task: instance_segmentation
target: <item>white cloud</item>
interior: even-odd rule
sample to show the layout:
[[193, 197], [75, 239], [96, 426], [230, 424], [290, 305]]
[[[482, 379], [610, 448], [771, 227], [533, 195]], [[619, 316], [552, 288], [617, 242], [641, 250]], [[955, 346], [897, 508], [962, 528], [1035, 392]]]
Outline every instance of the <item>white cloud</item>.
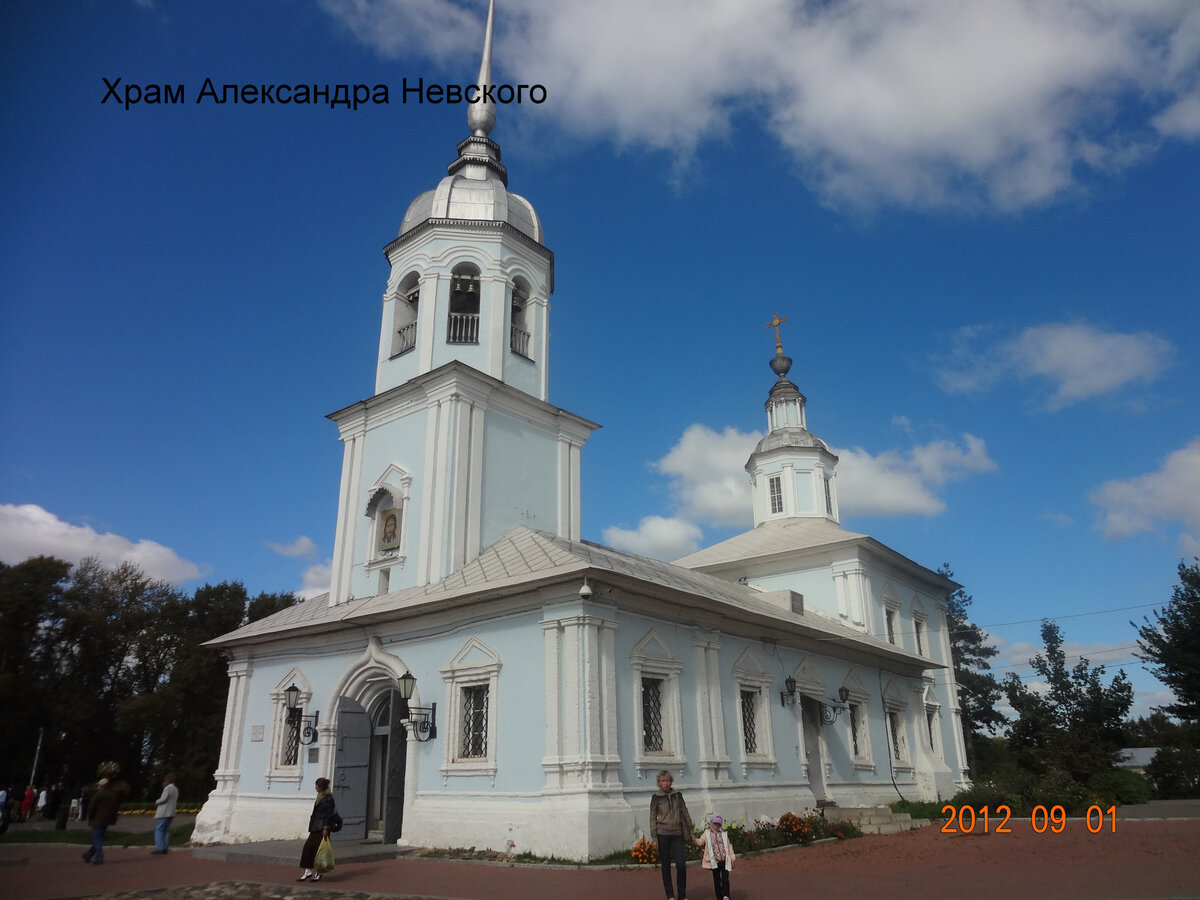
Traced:
[[989, 457], [984, 439], [964, 433], [962, 443], [935, 441], [922, 445], [916, 445], [905, 451], [886, 451], [873, 455], [860, 448], [834, 450], [839, 455], [838, 486], [839, 507], [843, 513], [869, 515], [935, 515], [945, 510], [945, 503], [936, 493], [937, 488], [972, 475], [996, 470], [998, 465]]
[[951, 392], [972, 393], [988, 390], [1007, 380], [1022, 380], [1037, 376], [1049, 380], [1053, 392], [1044, 402], [1048, 409], [1057, 410], [1077, 402], [1155, 380], [1170, 363], [1174, 349], [1169, 341], [1154, 334], [1106, 332], [1084, 323], [1052, 323], [1025, 328], [1017, 336], [984, 343], [989, 333], [978, 326], [961, 329], [956, 336], [950, 366], [938, 373], [938, 380], [943, 389]]
[[[700, 144], [727, 132], [734, 117], [756, 116], [795, 157], [802, 177], [831, 205], [866, 207], [890, 203], [926, 208], [986, 205], [1006, 211], [1042, 203], [1072, 188], [1081, 170], [1111, 171], [1134, 163], [1166, 136], [1194, 139], [1199, 131], [1200, 4], [1162, 0], [1132, 4], [1098, 0], [1046, 4], [1035, 0], [840, 0], [802, 5], [765, 0], [610, 0], [606, 3], [509, 0], [498, 13], [496, 61], [504, 81], [546, 84], [550, 98], [540, 109], [573, 134], [666, 149], [685, 162]], [[360, 40], [387, 56], [450, 63], [461, 74], [478, 55], [483, 15], [478, 2], [466, 10], [449, 0], [323, 0], [324, 7]]]
[[292, 543], [286, 545], [273, 542], [264, 542], [268, 548], [285, 557], [296, 558], [313, 555], [318, 551], [314, 542], [305, 535], [301, 535]]
[[694, 424], [686, 429], [677, 443], [655, 466], [658, 471], [670, 477], [672, 497], [681, 516], [715, 526], [750, 526], [752, 522], [751, 496], [749, 478], [743, 468], [762, 435], [756, 432], [743, 433], [730, 426], [719, 434], [704, 425]]
[[694, 523], [678, 518], [666, 518], [659, 516], [643, 517], [636, 529], [630, 530], [615, 526], [604, 529], [603, 534], [604, 543], [615, 548], [657, 559], [668, 560], [678, 559], [695, 551], [701, 546], [702, 530]]
[[1156, 521], [1183, 523], [1189, 530], [1180, 534], [1178, 550], [1182, 556], [1194, 555], [1200, 544], [1196, 537], [1200, 532], [1200, 437], [1192, 439], [1186, 446], [1169, 454], [1157, 471], [1124, 480], [1112, 480], [1100, 485], [1089, 494], [1089, 499], [1104, 512], [1100, 527], [1106, 538], [1122, 538], [1150, 530]]
[[302, 575], [302, 586], [293, 593], [306, 600], [329, 592], [331, 588], [331, 567], [329, 563], [310, 566]]
[[12, 565], [31, 556], [50, 555], [75, 564], [85, 557], [96, 556], [104, 566], [115, 567], [127, 561], [139, 566], [148, 576], [175, 584], [202, 576], [204, 572], [199, 566], [181, 557], [173, 550], [156, 542], [144, 539], [136, 541], [110, 533], [99, 533], [90, 527], [69, 524], [37, 505], [0, 504], [0, 559]]
[[[744, 433], [730, 426], [720, 433], [701, 424], [689, 425], [671, 450], [652, 467], [669, 478], [669, 491], [675, 513], [671, 517], [647, 516], [633, 530], [614, 526], [604, 530], [602, 539], [609, 545], [655, 558], [676, 559], [700, 547], [704, 528], [749, 528], [753, 523], [751, 490], [744, 466], [761, 435], [755, 432]], [[997, 469], [982, 439], [966, 433], [960, 442], [934, 441], [902, 451], [886, 451], [875, 456], [860, 448], [837, 450], [839, 506], [843, 514], [934, 515], [946, 509], [936, 490], [948, 483]]]

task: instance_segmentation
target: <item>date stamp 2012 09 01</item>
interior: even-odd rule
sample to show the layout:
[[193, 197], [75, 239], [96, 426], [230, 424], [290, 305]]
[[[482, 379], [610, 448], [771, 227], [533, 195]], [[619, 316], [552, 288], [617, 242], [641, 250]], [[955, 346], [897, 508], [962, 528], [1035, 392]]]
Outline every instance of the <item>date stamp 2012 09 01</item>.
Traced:
[[[1003, 803], [993, 808], [985, 806], [978, 810], [971, 806], [956, 807], [952, 804], [945, 804], [942, 809], [942, 814], [948, 816], [941, 829], [942, 834], [1011, 834], [1012, 809]], [[1042, 834], [1049, 832], [1055, 834], [1062, 833], [1067, 826], [1068, 818], [1064, 807], [1057, 805], [1048, 808], [1038, 804], [1030, 813], [1030, 823], [1035, 833]], [[1116, 833], [1115, 805], [1105, 809], [1093, 804], [1088, 809], [1083, 821], [1089, 833], [1098, 834], [1106, 830]]]

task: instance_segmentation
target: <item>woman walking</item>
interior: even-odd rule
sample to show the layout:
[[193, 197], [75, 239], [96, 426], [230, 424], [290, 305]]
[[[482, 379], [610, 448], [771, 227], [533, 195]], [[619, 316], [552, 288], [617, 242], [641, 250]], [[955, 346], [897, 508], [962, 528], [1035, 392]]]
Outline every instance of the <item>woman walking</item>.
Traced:
[[317, 795], [308, 825], [309, 835], [303, 847], [299, 864], [303, 871], [298, 881], [310, 880], [315, 881], [320, 880], [321, 874], [314, 871], [314, 860], [319, 846], [323, 838], [328, 837], [330, 830], [330, 824], [336, 813], [335, 803], [330, 787], [330, 781], [324, 777], [316, 779], [315, 784]]

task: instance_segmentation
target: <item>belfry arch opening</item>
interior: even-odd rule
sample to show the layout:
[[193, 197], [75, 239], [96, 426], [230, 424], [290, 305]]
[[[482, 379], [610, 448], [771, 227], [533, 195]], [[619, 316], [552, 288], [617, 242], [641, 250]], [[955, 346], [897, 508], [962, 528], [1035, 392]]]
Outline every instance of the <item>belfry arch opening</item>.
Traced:
[[455, 267], [452, 273], [450, 283], [450, 300], [447, 327], [447, 344], [477, 344], [479, 340], [480, 294], [480, 270], [471, 263], [464, 263]]

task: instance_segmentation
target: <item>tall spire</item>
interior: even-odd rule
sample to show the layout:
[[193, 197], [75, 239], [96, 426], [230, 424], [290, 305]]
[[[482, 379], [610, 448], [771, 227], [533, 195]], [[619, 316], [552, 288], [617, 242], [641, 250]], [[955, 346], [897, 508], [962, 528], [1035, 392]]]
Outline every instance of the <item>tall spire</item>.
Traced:
[[490, 0], [481, 63], [477, 81], [479, 95], [477, 100], [469, 105], [467, 115], [468, 126], [474, 136], [487, 138], [494, 126], [496, 119], [496, 111], [494, 102], [490, 103], [485, 100], [485, 94], [491, 94], [484, 89], [492, 84], [491, 64], [492, 56], [493, 24], [495, 0]]

